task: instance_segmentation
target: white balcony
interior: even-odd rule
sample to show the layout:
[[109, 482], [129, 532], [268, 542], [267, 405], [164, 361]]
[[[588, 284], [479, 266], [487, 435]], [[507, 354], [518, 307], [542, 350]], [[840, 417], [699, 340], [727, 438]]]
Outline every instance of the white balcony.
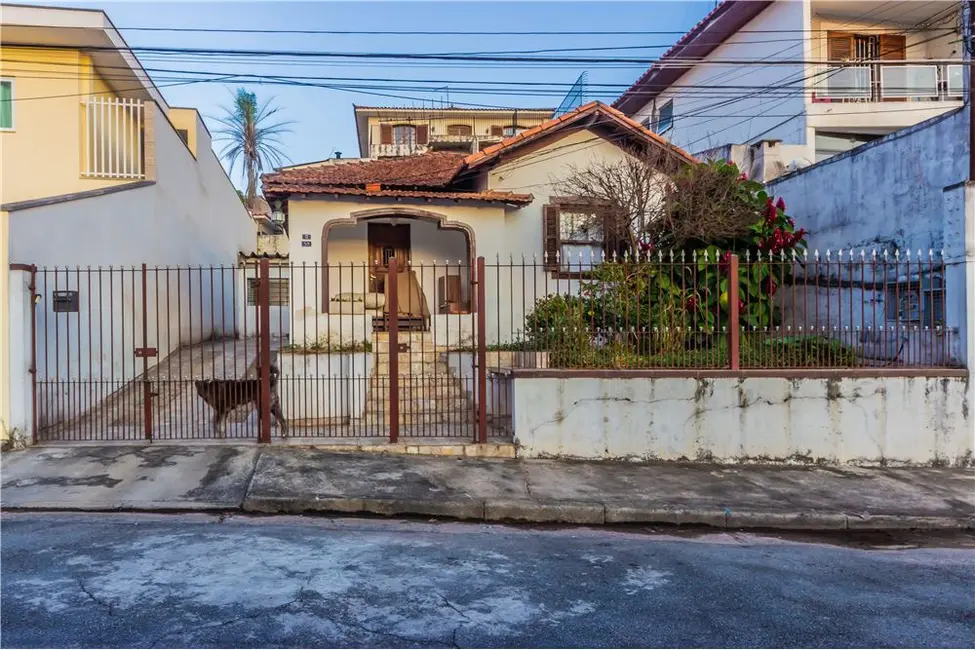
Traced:
[[407, 142], [405, 143], [377, 144], [373, 143], [370, 147], [370, 154], [372, 158], [406, 156], [414, 155], [424, 153], [428, 151], [427, 145], [421, 145], [414, 142]]
[[821, 65], [814, 82], [814, 101], [865, 102], [898, 101], [943, 101], [962, 100], [964, 91], [963, 66], [962, 62], [954, 63], [915, 61], [891, 62], [832, 62]]
[[88, 178], [125, 179], [143, 179], [145, 175], [143, 138], [144, 116], [144, 106], [141, 100], [120, 98], [88, 97], [82, 103], [83, 142], [84, 152], [81, 175]]

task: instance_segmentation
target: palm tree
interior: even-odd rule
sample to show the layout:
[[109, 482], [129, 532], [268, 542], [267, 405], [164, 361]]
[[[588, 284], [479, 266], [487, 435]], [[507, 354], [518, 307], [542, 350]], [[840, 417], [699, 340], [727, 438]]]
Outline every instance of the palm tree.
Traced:
[[271, 118], [280, 111], [280, 107], [272, 106], [271, 99], [259, 104], [256, 94], [243, 88], [238, 88], [231, 105], [223, 108], [225, 115], [215, 118], [224, 126], [216, 130], [217, 140], [227, 144], [219, 155], [228, 163], [232, 174], [238, 162], [242, 163], [247, 185], [244, 197], [246, 205], [252, 209], [257, 193], [258, 176], [267, 168], [280, 166], [289, 159], [282, 151], [281, 135], [290, 131], [288, 126], [294, 122], [282, 121], [271, 122]]

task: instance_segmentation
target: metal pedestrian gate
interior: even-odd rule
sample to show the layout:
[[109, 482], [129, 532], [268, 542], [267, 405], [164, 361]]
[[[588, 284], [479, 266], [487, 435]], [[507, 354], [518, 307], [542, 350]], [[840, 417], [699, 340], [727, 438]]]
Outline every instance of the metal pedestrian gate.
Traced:
[[389, 440], [458, 440], [484, 442], [488, 440], [486, 349], [484, 305], [484, 261], [418, 265], [391, 258], [380, 264], [297, 265], [267, 258], [222, 266], [54, 267], [10, 266], [28, 275], [25, 349], [29, 350], [32, 434], [35, 442], [226, 439], [270, 442], [275, 438]]

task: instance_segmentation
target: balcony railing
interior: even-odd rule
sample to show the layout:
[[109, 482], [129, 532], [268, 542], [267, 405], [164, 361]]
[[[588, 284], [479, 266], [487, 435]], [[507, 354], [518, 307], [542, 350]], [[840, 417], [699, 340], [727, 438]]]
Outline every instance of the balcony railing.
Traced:
[[372, 144], [370, 148], [371, 157], [385, 157], [406, 156], [418, 154], [426, 152], [428, 149], [427, 145], [421, 145], [414, 142], [400, 143]]
[[81, 176], [92, 178], [123, 179], [141, 179], [145, 177], [143, 136], [144, 122], [144, 105], [141, 100], [118, 98], [89, 97], [82, 101], [82, 111], [84, 156]]
[[370, 144], [370, 154], [372, 158], [416, 155], [430, 151], [450, 148], [454, 150], [458, 150], [458, 145], [474, 152], [488, 145], [498, 143], [507, 136], [499, 135], [464, 135], [430, 134], [428, 144], [422, 144], [412, 142], [400, 143]]
[[832, 62], [822, 65], [816, 77], [814, 100], [861, 102], [892, 101], [942, 101], [962, 99], [964, 91], [963, 64], [916, 61], [879, 62], [866, 61], [862, 62]]

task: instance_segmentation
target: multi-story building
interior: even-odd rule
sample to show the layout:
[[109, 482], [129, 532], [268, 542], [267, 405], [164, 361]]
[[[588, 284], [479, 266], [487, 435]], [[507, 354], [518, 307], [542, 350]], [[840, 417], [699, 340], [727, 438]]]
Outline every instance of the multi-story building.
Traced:
[[438, 151], [473, 153], [513, 135], [539, 125], [552, 117], [553, 109], [476, 109], [451, 107], [435, 108], [367, 107], [355, 106], [356, 127], [361, 158], [377, 158], [410, 155]]
[[[0, 438], [26, 426], [31, 410], [27, 381], [31, 351], [31, 328], [36, 320], [37, 359], [46, 359], [47, 323], [78, 341], [83, 316], [91, 322], [135, 303], [139, 294], [128, 282], [109, 298], [81, 287], [80, 272], [61, 275], [52, 287], [40, 287], [31, 302], [30, 267], [103, 269], [111, 266], [235, 264], [240, 251], [252, 252], [256, 244], [255, 226], [211, 146], [211, 137], [197, 110], [170, 106], [104, 12], [84, 9], [5, 5], [0, 16]], [[69, 296], [70, 323], [60, 306], [53, 305], [57, 293]], [[118, 350], [137, 347], [129, 330], [118, 338]], [[66, 376], [77, 380], [77, 363]], [[199, 334], [172, 340], [180, 343]], [[58, 366], [53, 360], [49, 365], [53, 374]]]
[[927, 2], [869, 2], [846, 0], [724, 0], [645, 72], [613, 105], [692, 153], [733, 158], [750, 166], [764, 179], [772, 178], [789, 169], [804, 166], [961, 106], [964, 94], [960, 3], [938, 0]]

